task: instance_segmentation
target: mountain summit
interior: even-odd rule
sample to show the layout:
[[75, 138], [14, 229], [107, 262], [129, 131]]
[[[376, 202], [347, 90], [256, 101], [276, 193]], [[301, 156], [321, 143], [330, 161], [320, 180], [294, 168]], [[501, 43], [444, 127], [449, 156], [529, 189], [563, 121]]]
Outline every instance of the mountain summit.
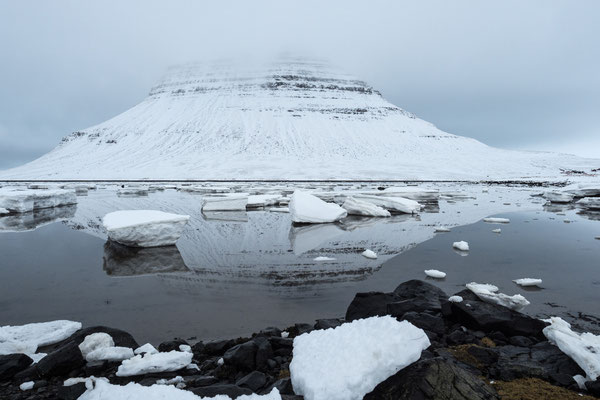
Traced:
[[265, 179], [289, 180], [298, 179], [322, 180], [331, 179], [522, 179], [556, 177], [560, 168], [591, 168], [590, 161], [567, 155], [502, 150], [487, 146], [476, 140], [446, 133], [427, 122], [385, 100], [379, 92], [364, 82], [337, 70], [325, 63], [302, 59], [286, 59], [256, 67], [238, 67], [231, 63], [190, 64], [171, 69], [162, 81], [152, 89], [145, 100], [110, 120], [66, 136], [55, 149], [38, 159], [18, 168], [0, 172], [0, 179], [220, 179], [228, 180]]

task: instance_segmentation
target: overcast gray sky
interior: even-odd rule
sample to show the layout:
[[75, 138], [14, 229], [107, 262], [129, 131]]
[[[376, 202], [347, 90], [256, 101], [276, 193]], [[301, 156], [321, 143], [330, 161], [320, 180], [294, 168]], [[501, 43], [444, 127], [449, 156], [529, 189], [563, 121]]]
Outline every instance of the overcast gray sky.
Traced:
[[52, 149], [65, 134], [102, 122], [141, 101], [170, 64], [250, 53], [259, 56], [288, 52], [326, 58], [379, 89], [388, 100], [449, 132], [474, 138], [498, 147], [561, 151], [600, 158], [600, 0], [436, 1], [212, 1], [63, 1], [0, 0], [0, 168], [15, 166], [31, 160]]

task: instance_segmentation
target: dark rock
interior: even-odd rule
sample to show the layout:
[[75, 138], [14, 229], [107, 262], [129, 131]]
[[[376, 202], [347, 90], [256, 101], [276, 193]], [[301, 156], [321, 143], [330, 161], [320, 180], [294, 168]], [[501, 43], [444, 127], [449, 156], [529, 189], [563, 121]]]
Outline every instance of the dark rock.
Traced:
[[276, 381], [270, 386], [265, 390], [264, 389], [263, 393], [266, 394], [271, 392], [273, 388], [277, 388], [280, 394], [283, 395], [294, 395], [293, 387], [290, 378], [283, 378], [285, 379], [280, 379]]
[[64, 386], [60, 385], [58, 386], [57, 397], [62, 400], [76, 400], [86, 391], [86, 387], [85, 383], [81, 382], [70, 386]]
[[42, 377], [64, 376], [77, 369], [85, 365], [85, 361], [77, 344], [75, 341], [71, 341], [48, 355], [39, 361], [36, 365], [37, 370]]
[[15, 374], [26, 369], [33, 361], [30, 357], [24, 354], [9, 354], [5, 355], [0, 355], [0, 381], [7, 381], [13, 378]]
[[259, 336], [265, 336], [270, 337], [272, 336], [277, 337], [281, 337], [281, 330], [275, 327], [267, 327], [259, 332], [258, 335]]
[[450, 345], [458, 345], [462, 344], [473, 343], [476, 338], [472, 335], [465, 331], [461, 329], [457, 329], [449, 334], [446, 338], [446, 342]]
[[267, 366], [267, 362], [274, 354], [272, 347], [269, 341], [266, 337], [258, 337], [253, 340], [257, 347], [255, 358], [256, 368], [260, 370], [264, 370]]
[[199, 355], [205, 353], [205, 346], [203, 342], [201, 341], [200, 341], [191, 346], [192, 347], [192, 351], [195, 355]]
[[509, 339], [509, 343], [514, 346], [525, 347], [529, 347], [534, 343], [529, 338], [522, 336], [514, 336]]
[[447, 400], [494, 400], [499, 398], [494, 389], [477, 376], [449, 361], [441, 358], [435, 358], [426, 360], [421, 360], [405, 368], [376, 386], [372, 392], [366, 395], [363, 399], [376, 400], [416, 399]]
[[452, 317], [462, 324], [473, 329], [477, 329], [486, 332], [499, 331], [508, 336], [530, 336], [543, 338], [542, 329], [547, 325], [542, 321], [528, 316], [508, 308], [480, 301], [465, 300], [461, 303], [451, 303]]
[[273, 359], [269, 359], [268, 358], [267, 363], [268, 368], [273, 369], [275, 369], [277, 367], [278, 363]]
[[292, 355], [292, 348], [280, 348], [276, 350], [275, 350], [274, 354], [281, 357], [286, 358]]
[[234, 346], [235, 342], [232, 340], [218, 340], [214, 341], [211, 341], [204, 343], [204, 353], [211, 356], [223, 355], [227, 350]]
[[596, 379], [595, 381], [589, 381], [585, 383], [586, 388], [591, 395], [598, 397], [600, 397], [600, 379]]
[[302, 396], [290, 394], [291, 395], [284, 395], [282, 394], [281, 396], [282, 400], [304, 400], [304, 397]]
[[122, 330], [112, 328], [103, 326], [95, 326], [79, 330], [68, 338], [58, 343], [38, 349], [39, 352], [50, 353], [69, 343], [73, 342], [79, 345], [84, 339], [88, 335], [99, 332], [103, 332], [109, 334], [113, 339], [115, 346], [126, 347], [134, 349], [140, 346], [130, 334]]
[[217, 377], [206, 375], [192, 375], [190, 376], [184, 377], [184, 381], [188, 387], [202, 387], [216, 384], [218, 381]]
[[446, 293], [438, 287], [426, 282], [419, 280], [409, 280], [399, 285], [393, 292], [400, 299], [427, 298], [436, 299], [440, 303], [446, 301], [448, 297]]
[[508, 338], [502, 332], [496, 331], [488, 334], [488, 336], [494, 343], [503, 345], [508, 343]]
[[358, 319], [370, 317], [387, 315], [388, 311], [388, 304], [398, 300], [397, 296], [392, 293], [372, 292], [368, 292], [364, 293], [357, 293], [346, 311], [345, 320], [350, 322]]
[[445, 325], [443, 320], [441, 317], [435, 316], [425, 313], [419, 313], [410, 311], [404, 314], [403, 319], [408, 321], [419, 328], [440, 335], [444, 334], [445, 330]]
[[289, 338], [275, 337], [270, 337], [269, 340], [274, 350], [275, 349], [287, 348], [291, 349], [293, 346], [293, 339]]
[[173, 340], [160, 343], [158, 347], [158, 351], [161, 352], [169, 352], [174, 350], [179, 351], [179, 346], [182, 345], [188, 345], [188, 344], [185, 340], [178, 338]]
[[246, 388], [242, 388], [236, 385], [228, 384], [219, 384], [217, 385], [213, 385], [202, 387], [192, 388], [190, 391], [199, 396], [204, 397], [213, 397], [219, 395], [227, 395], [233, 398], [243, 395], [247, 395], [252, 394], [251, 390]]
[[344, 322], [339, 319], [318, 319], [320, 320], [316, 320], [316, 322], [314, 326], [314, 329], [320, 330], [321, 329], [325, 329], [334, 328], [339, 326]]
[[294, 325], [294, 327], [296, 332], [296, 336], [305, 333], [307, 333], [313, 330], [313, 326], [309, 324], [305, 323], [298, 323]]
[[260, 389], [265, 385], [267, 381], [267, 377], [264, 373], [257, 371], [253, 371], [240, 379], [235, 383], [237, 386], [244, 387], [256, 392]]
[[237, 345], [229, 349], [223, 356], [224, 361], [229, 365], [232, 365], [240, 369], [247, 370], [253, 370], [256, 368], [256, 364], [255, 359], [258, 347], [255, 342], [249, 341], [244, 343]]
[[468, 346], [467, 352], [476, 359], [479, 365], [487, 367], [491, 365], [497, 361], [499, 357], [497, 353], [493, 349], [477, 346]]

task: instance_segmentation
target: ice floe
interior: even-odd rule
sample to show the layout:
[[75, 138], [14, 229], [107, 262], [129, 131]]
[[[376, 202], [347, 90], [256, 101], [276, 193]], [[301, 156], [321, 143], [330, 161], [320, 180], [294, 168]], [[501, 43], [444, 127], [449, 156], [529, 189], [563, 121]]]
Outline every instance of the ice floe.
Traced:
[[569, 203], [574, 200], [574, 196], [572, 193], [553, 191], [549, 191], [544, 193], [543, 197], [552, 203]]
[[356, 320], [333, 329], [317, 330], [295, 337], [293, 344], [293, 357], [289, 368], [294, 391], [308, 400], [357, 400], [373, 390], [377, 384], [419, 359], [422, 351], [430, 345], [429, 339], [423, 330], [416, 327], [407, 321], [400, 322], [389, 316], [384, 316]]
[[233, 194], [217, 195], [207, 196], [203, 197], [202, 211], [245, 211], [248, 204], [248, 198], [249, 198], [247, 193], [237, 193]]
[[289, 207], [272, 207], [274, 208], [270, 208], [269, 211], [272, 212], [288, 213], [290, 212]]
[[511, 296], [502, 293], [498, 293], [499, 288], [490, 284], [480, 284], [472, 282], [466, 285], [466, 287], [482, 300], [487, 302], [496, 304], [518, 311], [522, 310], [526, 306], [531, 303], [526, 298], [519, 294]]
[[571, 330], [571, 325], [559, 317], [553, 317], [545, 321], [551, 324], [544, 328], [543, 332], [548, 340], [577, 363], [587, 375], [588, 380], [596, 380], [600, 373], [600, 337], [588, 332], [582, 333], [578, 333]]
[[369, 195], [355, 195], [354, 197], [355, 199], [368, 202], [385, 209], [391, 211], [402, 213], [406, 213], [411, 214], [416, 213], [421, 210], [421, 205], [417, 202], [413, 200], [400, 197], [388, 197]]
[[151, 247], [173, 245], [179, 239], [186, 224], [190, 217], [186, 215], [172, 214], [154, 210], [122, 210], [106, 214], [103, 219], [103, 224], [107, 232], [110, 239], [127, 246], [144, 247]]
[[456, 249], [462, 251], [469, 251], [469, 246], [468, 242], [464, 241], [457, 241], [459, 242], [454, 242], [452, 246]]
[[278, 194], [263, 194], [261, 195], [252, 195], [248, 196], [246, 208], [259, 208], [278, 204], [278, 200], [282, 197]]
[[500, 223], [505, 224], [510, 222], [510, 219], [506, 218], [489, 217], [487, 218], [483, 218], [484, 223], [485, 222], [492, 223]]
[[186, 367], [192, 362], [193, 353], [172, 350], [174, 351], [151, 354], [149, 352], [142, 355], [137, 355], [129, 359], [122, 361], [116, 372], [116, 376], [128, 376], [139, 375], [149, 373], [175, 371]]
[[337, 258], [323, 256], [319, 256], [315, 258], [314, 257], [313, 261], [335, 261], [336, 259]]
[[501, 228], [495, 228], [497, 229], [493, 229], [492, 232], [495, 233], [500, 233], [502, 232]]
[[600, 197], [586, 197], [577, 201], [576, 204], [590, 210], [600, 210]]
[[78, 330], [81, 329], [81, 323], [67, 320], [57, 320], [55, 321], [37, 323], [33, 323], [17, 326], [4, 326], [0, 327], [0, 355], [4, 354], [21, 353], [26, 354], [35, 360], [40, 359], [40, 355], [34, 354], [39, 347], [56, 343], [69, 337]]
[[4, 209], [12, 213], [22, 213], [32, 211], [35, 209], [42, 209], [77, 204], [77, 200], [75, 191], [58, 189], [50, 190], [21, 190], [13, 188], [0, 188], [0, 208]]
[[424, 273], [429, 277], [440, 279], [445, 278], [447, 274], [444, 272], [435, 269], [431, 269], [429, 270], [424, 270]]
[[542, 284], [542, 279], [532, 278], [520, 278], [522, 279], [517, 279], [512, 281], [521, 286], [527, 287], [528, 286], [538, 286]]
[[391, 216], [390, 212], [383, 208], [369, 202], [353, 198], [354, 197], [348, 197], [345, 201], [342, 206], [348, 213], [350, 215], [372, 216], [377, 217], [389, 217]]
[[361, 254], [365, 257], [371, 259], [377, 259], [377, 254], [371, 250], [369, 249], [365, 249]]
[[347, 216], [347, 211], [335, 203], [328, 203], [311, 194], [297, 190], [292, 195], [289, 207], [293, 223], [327, 223], [337, 221]]

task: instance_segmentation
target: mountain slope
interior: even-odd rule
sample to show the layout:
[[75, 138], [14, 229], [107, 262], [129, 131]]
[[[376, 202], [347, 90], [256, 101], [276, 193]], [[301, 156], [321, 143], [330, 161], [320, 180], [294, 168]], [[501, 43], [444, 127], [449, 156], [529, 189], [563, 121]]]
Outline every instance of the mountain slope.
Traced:
[[26, 165], [0, 173], [0, 179], [328, 179], [496, 179], [557, 177], [560, 168], [591, 168], [591, 161], [565, 155], [509, 151], [492, 148], [472, 139], [449, 134], [386, 101], [379, 93], [367, 84], [319, 62], [290, 59], [252, 68], [239, 68], [227, 63], [215, 64], [193, 64], [172, 69], [141, 103], [103, 123], [68, 135], [53, 151]]

